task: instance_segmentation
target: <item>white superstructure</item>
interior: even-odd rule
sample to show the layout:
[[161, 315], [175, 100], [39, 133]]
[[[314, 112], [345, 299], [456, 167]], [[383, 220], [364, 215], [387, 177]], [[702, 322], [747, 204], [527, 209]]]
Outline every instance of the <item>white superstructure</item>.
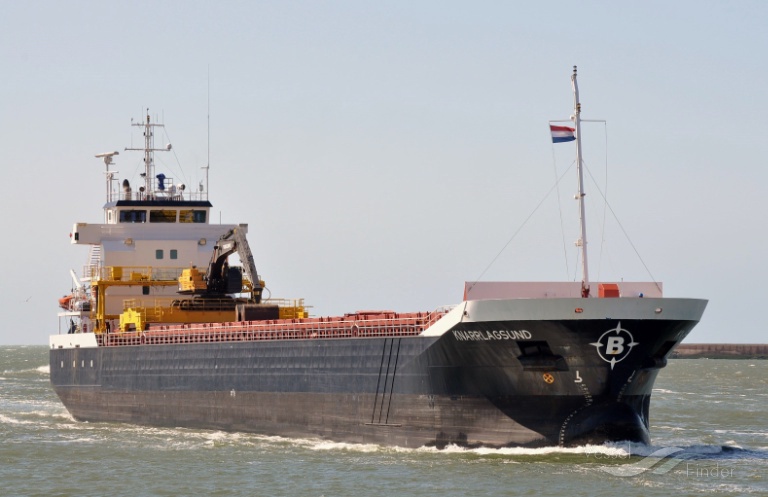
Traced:
[[170, 143], [162, 148], [154, 148], [154, 131], [163, 124], [152, 123], [148, 114], [144, 122], [131, 124], [144, 129], [144, 148], [125, 148], [143, 152], [145, 168], [141, 175], [143, 184], [135, 192], [126, 178], [119, 184], [117, 172], [109, 170], [118, 151], [96, 154], [106, 165], [106, 198], [102, 223], [75, 223], [71, 233], [71, 243], [90, 246], [88, 258], [79, 281], [75, 278], [77, 289], [59, 303], [66, 310], [58, 315], [65, 320], [65, 327], [79, 331], [92, 331], [95, 323], [90, 323], [91, 312], [98, 304], [96, 296], [90, 291], [92, 281], [103, 280], [122, 282], [106, 289], [104, 311], [109, 316], [119, 315], [123, 310], [124, 301], [131, 299], [139, 306], [151, 306], [161, 301], [178, 298], [177, 287], [145, 284], [153, 280], [172, 280], [178, 277], [183, 269], [192, 266], [207, 268], [216, 241], [224, 234], [236, 227], [242, 234], [247, 233], [247, 225], [210, 224], [211, 205], [207, 197], [207, 186], [202, 184], [194, 191], [161, 172], [156, 172], [153, 153], [172, 150]]

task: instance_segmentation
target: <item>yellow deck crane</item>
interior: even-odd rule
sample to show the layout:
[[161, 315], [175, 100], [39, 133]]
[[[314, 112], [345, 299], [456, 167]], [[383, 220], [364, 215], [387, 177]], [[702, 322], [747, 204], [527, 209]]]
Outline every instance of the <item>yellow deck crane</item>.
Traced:
[[[235, 228], [220, 237], [214, 248], [209, 265], [205, 273], [194, 267], [184, 269], [176, 282], [179, 294], [194, 297], [175, 299], [167, 306], [157, 306], [153, 308], [125, 306], [125, 310], [120, 316], [120, 330], [144, 330], [149, 323], [204, 323], [255, 320], [300, 318], [309, 317], [302, 299], [292, 301], [277, 299], [262, 302], [264, 282], [258, 275], [252, 253], [244, 234]], [[235, 252], [239, 255], [243, 267], [229, 267], [227, 258]]]

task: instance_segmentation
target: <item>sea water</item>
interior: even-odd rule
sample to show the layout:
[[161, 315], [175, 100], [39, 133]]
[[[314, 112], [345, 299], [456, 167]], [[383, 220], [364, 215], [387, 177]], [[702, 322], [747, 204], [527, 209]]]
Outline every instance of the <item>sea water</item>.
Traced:
[[522, 495], [603, 496], [768, 495], [768, 360], [671, 360], [658, 376], [651, 403], [651, 446], [622, 443], [571, 448], [509, 449], [406, 449], [200, 430], [155, 428], [111, 423], [84, 423], [73, 420], [59, 401], [49, 384], [48, 349], [40, 346], [0, 346], [0, 495], [7, 496], [438, 496]]

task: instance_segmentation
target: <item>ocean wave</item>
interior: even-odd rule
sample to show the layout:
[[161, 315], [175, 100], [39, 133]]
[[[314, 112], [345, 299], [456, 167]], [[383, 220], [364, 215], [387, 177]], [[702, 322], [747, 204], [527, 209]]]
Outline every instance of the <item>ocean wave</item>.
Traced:
[[67, 413], [60, 416], [73, 422], [66, 425], [66, 429], [74, 433], [86, 434], [92, 438], [108, 440], [121, 439], [126, 445], [138, 445], [156, 450], [167, 450], [171, 451], [182, 450], [208, 449], [224, 446], [237, 446], [246, 447], [258, 445], [257, 441], [251, 440], [252, 435], [246, 433], [197, 430], [185, 428], [177, 428], [157, 427], [117, 423], [90, 422], [78, 422]]
[[30, 409], [50, 413], [66, 411], [65, 407], [58, 400], [39, 398], [28, 398], [25, 396], [19, 396], [7, 404], [10, 409], [6, 409], [6, 413], [10, 411], [17, 411], [21, 413], [26, 413], [30, 412]]
[[712, 485], [697, 490], [703, 493], [724, 494], [737, 495], [748, 495], [752, 494], [759, 495], [765, 495], [763, 490], [755, 486], [731, 483], [721, 483]]
[[2, 374], [13, 374], [32, 373], [36, 373], [48, 375], [50, 374], [50, 365], [44, 365], [34, 368], [28, 368], [15, 370], [13, 369], [5, 369]]
[[[555, 446], [536, 448], [522, 448], [518, 447], [506, 448], [470, 448], [454, 445], [449, 445], [442, 449], [431, 447], [407, 448], [365, 443], [336, 442], [317, 438], [294, 438], [235, 432], [195, 430], [184, 428], [165, 428], [124, 424], [116, 425], [109, 424], [110, 434], [136, 435], [140, 436], [142, 445], [151, 441], [147, 439], [156, 439], [158, 447], [174, 450], [195, 448], [218, 447], [225, 445], [272, 447], [279, 445], [289, 448], [317, 451], [359, 453], [426, 454], [445, 455], [468, 454], [478, 456], [546, 456], [555, 454], [574, 455], [593, 455], [616, 456], [625, 455], [634, 450], [630, 444], [624, 443], [570, 447], [561, 447]], [[103, 429], [103, 422], [89, 425], [88, 430]]]
[[382, 452], [424, 454], [468, 454], [480, 456], [545, 456], [558, 454], [569, 455], [592, 455], [617, 456], [626, 455], [632, 451], [631, 444], [626, 442], [601, 445], [588, 445], [573, 447], [566, 447], [552, 446], [536, 448], [516, 447], [494, 448], [479, 447], [471, 448], [450, 444], [441, 449], [434, 447], [423, 446], [418, 448], [412, 448], [385, 446], [375, 444], [335, 442], [321, 439], [294, 439], [282, 437], [265, 437], [254, 435], [266, 442], [279, 443], [287, 443], [311, 450], [320, 451], [340, 451], [366, 453], [377, 452]]
[[[118, 436], [125, 439], [128, 444], [136, 443], [163, 450], [211, 449], [225, 446], [240, 447], [255, 447], [259, 449], [274, 449], [281, 445], [283, 450], [306, 450], [332, 453], [336, 452], [429, 455], [467, 455], [484, 457], [508, 458], [513, 464], [515, 458], [534, 458], [560, 455], [593, 457], [597, 459], [623, 459], [631, 457], [648, 457], [672, 442], [684, 457], [695, 459], [728, 458], [768, 458], [768, 452], [762, 448], [744, 447], [731, 440], [724, 445], [712, 444], [686, 445], [687, 437], [662, 445], [646, 445], [639, 443], [622, 442], [572, 447], [553, 446], [536, 448], [517, 447], [495, 448], [469, 448], [452, 444], [442, 449], [432, 447], [408, 448], [385, 446], [367, 443], [352, 443], [336, 442], [318, 438], [293, 438], [241, 432], [212, 431], [199, 429], [159, 427], [114, 423], [90, 423], [78, 422], [55, 401], [29, 403], [35, 405], [34, 409], [15, 417], [0, 415], [0, 422], [11, 424], [32, 424], [47, 419], [46, 426], [50, 426], [52, 422], [61, 423], [60, 427], [67, 431], [107, 438]], [[766, 432], [750, 433], [732, 430], [715, 430], [719, 434], [737, 435], [768, 436]], [[653, 428], [678, 432], [687, 430], [678, 426], [660, 425]], [[563, 460], [573, 462], [573, 457], [567, 457]], [[29, 415], [34, 421], [24, 418]]]
[[768, 437], [768, 432], [750, 431], [730, 430], [716, 429], [713, 433], [721, 434], [738, 435], [752, 437]]
[[[39, 408], [19, 416], [0, 415], [0, 423], [12, 425], [35, 425], [49, 428], [56, 424], [63, 438], [87, 442], [121, 439], [126, 445], [136, 445], [163, 451], [196, 450], [212, 450], [228, 447], [273, 451], [289, 451], [302, 450], [332, 453], [398, 455], [436, 458], [461, 456], [480, 457], [479, 461], [494, 457], [501, 463], [517, 464], [532, 459], [544, 458], [570, 465], [579, 461], [619, 464], [654, 455], [664, 449], [676, 449], [671, 457], [688, 460], [768, 459], [768, 449], [745, 447], [730, 439], [725, 445], [713, 444], [701, 444], [687, 445], [678, 443], [673, 447], [626, 442], [570, 447], [553, 446], [536, 448], [511, 447], [505, 448], [470, 448], [454, 445], [439, 449], [432, 447], [408, 448], [385, 446], [375, 444], [334, 442], [318, 438], [293, 438], [238, 432], [213, 431], [182, 428], [156, 427], [126, 424], [77, 422], [64, 409], [53, 411]], [[551, 456], [566, 456], [561, 458]]]
[[[666, 447], [632, 442], [620, 442], [572, 447], [553, 446], [536, 448], [513, 447], [501, 448], [469, 448], [450, 444], [442, 449], [431, 447], [407, 448], [364, 443], [335, 442], [318, 438], [294, 438], [239, 432], [212, 431], [181, 428], [154, 427], [125, 424], [98, 423], [92, 424], [75, 422], [67, 428], [90, 430], [104, 430], [107, 425], [110, 436], [122, 433], [135, 441], [166, 450], [185, 450], [199, 448], [215, 448], [225, 446], [272, 448], [279, 445], [288, 448], [317, 451], [357, 453], [459, 455], [463, 454], [485, 457], [538, 457], [556, 455], [598, 457], [602, 459], [621, 459], [633, 457], [646, 457]], [[677, 445], [684, 457], [694, 459], [768, 457], [768, 451], [742, 447], [729, 441], [726, 445]], [[60, 417], [72, 419], [67, 412]]]
[[322, 451], [349, 451], [365, 453], [376, 452], [380, 451], [382, 447], [375, 444], [360, 444], [336, 442], [321, 440], [303, 440], [305, 446], [311, 450]]
[[588, 445], [572, 447], [564, 447], [554, 446], [535, 448], [514, 447], [502, 448], [465, 448], [457, 446], [449, 446], [442, 450], [432, 449], [436, 452], [459, 453], [468, 453], [486, 456], [487, 455], [520, 456], [540, 456], [560, 454], [569, 455], [593, 455], [618, 456], [627, 454], [629, 449], [630, 445], [626, 443], [614, 443], [616, 444], [594, 445]]
[[[715, 444], [698, 444], [687, 446], [683, 446], [671, 447], [681, 450], [674, 457], [694, 460], [701, 459], [768, 459], [768, 450], [760, 448], [738, 446], [735, 442], [730, 441], [723, 445]], [[638, 444], [631, 454], [643, 457], [651, 455], [655, 452], [666, 447], [658, 446], [645, 446]]]
[[[277, 436], [269, 436], [250, 434], [252, 440], [267, 444], [283, 444], [314, 451], [334, 451], [368, 453], [378, 452], [387, 453], [438, 454], [452, 455], [457, 454], [469, 454], [481, 456], [543, 456], [557, 454], [582, 455], [582, 454], [623, 455], [631, 449], [627, 442], [614, 444], [598, 445], [589, 445], [573, 447], [564, 447], [554, 446], [535, 448], [512, 447], [498, 448], [489, 448], [481, 447], [471, 448], [450, 444], [441, 449], [424, 446], [417, 448], [410, 448], [364, 443], [337, 442], [316, 438], [292, 438]], [[221, 435], [210, 435], [211, 440], [220, 439]], [[222, 432], [216, 432], [228, 436], [232, 435]]]
[[26, 425], [39, 424], [32, 421], [13, 418], [2, 414], [0, 414], [0, 424], [17, 425]]
[[[562, 447], [556, 446], [536, 448], [524, 448], [520, 447], [506, 448], [467, 448], [453, 445], [449, 445], [444, 449], [428, 448], [410, 449], [417, 451], [425, 451], [437, 453], [467, 453], [481, 455], [528, 456], [540, 456], [560, 454], [569, 455], [583, 455], [592, 456], [596, 455], [617, 457], [626, 456], [646, 457], [668, 447], [664, 446], [650, 445], [634, 442], [611, 442], [601, 445], [588, 445], [573, 447]], [[722, 455], [731, 456], [747, 455], [753, 453], [768, 454], [766, 451], [743, 448], [735, 445], [692, 445], [688, 446], [678, 447], [685, 455], [703, 458]]]
[[652, 425], [652, 431], [659, 430], [680, 431], [686, 431], [690, 429], [679, 426], [663, 425]]
[[[675, 449], [674, 457], [694, 460], [768, 458], [768, 451], [759, 449], [746, 448], [730, 442], [725, 445], [707, 445], [701, 444], [670, 447], [630, 442], [617, 442], [600, 445], [588, 445], [573, 447], [563, 447], [555, 446], [535, 448], [514, 447], [504, 448], [470, 448], [454, 445], [449, 445], [442, 449], [431, 447], [409, 448], [381, 446], [373, 444], [340, 443], [317, 439], [291, 439], [279, 437], [270, 437], [270, 441], [261, 436], [263, 441], [285, 443], [311, 450], [332, 452], [337, 451], [367, 453], [377, 452], [388, 453], [446, 455], [453, 456], [462, 454], [484, 457], [503, 457], [514, 463], [516, 458], [534, 458], [552, 456], [581, 456], [602, 461], [611, 460], [615, 462], [652, 456], [663, 449]], [[573, 457], [567, 457], [564, 462], [573, 462]]]
[[25, 412], [25, 415], [35, 416], [41, 418], [54, 418], [63, 419], [71, 421], [76, 422], [69, 412], [64, 409], [54, 411], [46, 411], [40, 410]]
[[659, 388], [655, 388], [651, 391], [654, 393], [657, 393], [674, 394], [677, 392], [673, 392], [675, 391]]

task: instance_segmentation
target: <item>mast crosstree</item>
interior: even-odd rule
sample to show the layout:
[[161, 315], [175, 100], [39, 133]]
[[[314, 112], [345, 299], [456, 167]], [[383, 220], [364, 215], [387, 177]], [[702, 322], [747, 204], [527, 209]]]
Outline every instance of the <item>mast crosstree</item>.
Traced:
[[145, 171], [143, 175], [144, 179], [144, 194], [150, 197], [154, 195], [153, 181], [155, 177], [154, 156], [154, 152], [159, 151], [170, 151], [172, 147], [170, 143], [163, 148], [158, 149], [154, 148], [154, 128], [159, 127], [164, 127], [164, 124], [154, 123], [150, 120], [149, 109], [147, 109], [146, 122], [132, 123], [130, 125], [144, 128], [144, 148], [125, 148], [126, 151], [144, 151], [144, 157]]

